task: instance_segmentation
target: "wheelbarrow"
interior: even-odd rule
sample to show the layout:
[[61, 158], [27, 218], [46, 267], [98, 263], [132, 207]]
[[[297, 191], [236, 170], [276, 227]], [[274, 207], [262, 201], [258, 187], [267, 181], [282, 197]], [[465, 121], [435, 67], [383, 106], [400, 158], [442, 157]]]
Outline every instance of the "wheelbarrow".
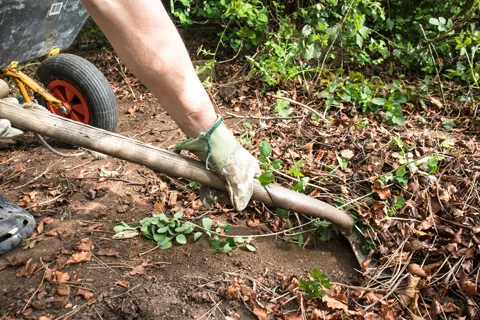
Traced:
[[[15, 0], [7, 0], [2, 3], [0, 17], [0, 78], [12, 79], [19, 89], [21, 102], [32, 102], [32, 96], [52, 113], [89, 125], [111, 131], [115, 131], [118, 120], [118, 107], [114, 92], [104, 75], [90, 62], [78, 56], [60, 53], [72, 44], [88, 17], [88, 13], [79, 0], [59, 1], [49, 1], [35, 0], [31, 1]], [[42, 58], [46, 58], [39, 66], [35, 74], [36, 81], [21, 71], [19, 64]]]

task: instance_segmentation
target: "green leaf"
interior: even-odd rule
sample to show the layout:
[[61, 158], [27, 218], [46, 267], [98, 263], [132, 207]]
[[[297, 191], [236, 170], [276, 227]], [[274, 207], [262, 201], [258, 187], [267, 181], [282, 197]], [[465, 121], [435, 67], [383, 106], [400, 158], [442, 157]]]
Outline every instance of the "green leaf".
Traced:
[[279, 99], [277, 99], [275, 105], [274, 112], [278, 114], [282, 117], [287, 117], [295, 110], [292, 108], [288, 107], [290, 103], [287, 101]]
[[186, 244], [187, 242], [186, 238], [184, 234], [178, 234], [176, 237], [176, 241], [180, 244]]
[[127, 228], [121, 225], [116, 225], [118, 226], [115, 226], [113, 230], [115, 231], [113, 232], [119, 233], [117, 232], [121, 232], [127, 229]]
[[293, 190], [297, 192], [303, 192], [305, 188], [304, 181], [301, 180], [297, 182], [294, 186]]
[[196, 241], [201, 237], [203, 233], [201, 232], [195, 232], [194, 235], [194, 241]]
[[284, 209], [278, 208], [276, 210], [276, 215], [279, 217], [288, 217], [290, 212], [290, 211]]
[[219, 250], [222, 246], [222, 242], [219, 240], [215, 240], [211, 241], [211, 244], [212, 248], [216, 249], [214, 250]]
[[373, 98], [371, 102], [372, 103], [376, 105], [382, 106], [385, 105], [386, 100], [383, 98]]
[[165, 235], [155, 233], [153, 236], [153, 239], [158, 243], [160, 243], [164, 241], [165, 237]]
[[243, 244], [245, 241], [246, 240], [242, 237], [234, 237], [233, 239], [235, 243], [239, 244]]
[[400, 137], [395, 137], [397, 136], [393, 137], [392, 138], [393, 142], [401, 149], [403, 149], [403, 143]]
[[169, 228], [167, 225], [166, 227], [162, 227], [157, 229], [157, 233], [162, 234], [166, 233], [169, 229]]
[[280, 170], [283, 164], [283, 161], [281, 159], [277, 159], [273, 161], [271, 165], [272, 165], [272, 168], [276, 170]]
[[265, 186], [271, 183], [275, 180], [275, 178], [272, 172], [267, 171], [267, 172], [262, 173], [258, 178], [258, 179], [262, 186]]
[[233, 250], [231, 246], [229, 246], [231, 245], [227, 243], [227, 245], [226, 243], [223, 247], [223, 251], [226, 253], [234, 251]]
[[246, 244], [245, 246], [248, 250], [252, 252], [256, 252], [257, 248], [256, 250], [256, 247], [250, 244]]
[[436, 18], [430, 18], [429, 21], [429, 23], [433, 25], [437, 25], [438, 26], [440, 24], [438, 19]]
[[169, 239], [168, 241], [164, 241], [159, 247], [161, 248], [159, 249], [167, 249], [172, 247], [173, 245], [173, 244]]
[[203, 218], [202, 220], [202, 224], [205, 229], [210, 230], [211, 230], [213, 224], [213, 220], [209, 218]]
[[260, 153], [265, 157], [269, 157], [271, 155], [272, 151], [271, 147], [269, 143], [270, 142], [264, 141], [261, 142], [259, 146]]
[[325, 279], [326, 278], [325, 274], [320, 273], [316, 268], [314, 268], [310, 271], [310, 275], [315, 279], [321, 281]]
[[303, 234], [299, 234], [298, 239], [298, 246], [301, 247], [303, 246], [304, 240]]
[[175, 219], [179, 219], [182, 218], [184, 213], [180, 211], [179, 211], [175, 213], [174, 216]]
[[406, 173], [406, 169], [405, 166], [400, 167], [398, 170], [397, 168], [396, 174], [395, 172], [396, 177], [404, 177]]
[[305, 159], [299, 159], [290, 170], [289, 172], [295, 176], [297, 177], [301, 177], [305, 176], [300, 172], [300, 167], [302, 164], [304, 160]]

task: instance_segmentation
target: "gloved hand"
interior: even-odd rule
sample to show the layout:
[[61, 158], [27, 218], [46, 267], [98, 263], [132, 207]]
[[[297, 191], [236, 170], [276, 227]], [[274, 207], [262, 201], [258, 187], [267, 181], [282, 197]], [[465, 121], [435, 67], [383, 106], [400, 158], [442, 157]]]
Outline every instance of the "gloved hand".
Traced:
[[[5, 138], [10, 138], [22, 135], [24, 132], [20, 130], [12, 127], [10, 121], [6, 119], [0, 119], [0, 139]], [[18, 104], [18, 100], [14, 98], [4, 98], [6, 99], [1, 99], [10, 103], [14, 103]], [[2, 91], [2, 85], [3, 83], [7, 87], [6, 91], [8, 95], [8, 87], [5, 82], [0, 82], [0, 91]]]
[[23, 131], [20, 130], [12, 127], [10, 121], [6, 119], [0, 119], [0, 139], [5, 138], [10, 138], [22, 135]]
[[[176, 146], [175, 151], [187, 150], [193, 153], [206, 163], [207, 168], [219, 175], [226, 181], [226, 185], [229, 195], [229, 199], [231, 203], [238, 212], [245, 209], [252, 196], [254, 178], [261, 173], [257, 160], [248, 151], [244, 149], [225, 125], [221, 116], [218, 116], [217, 121], [207, 132], [201, 133], [199, 137], [195, 138], [190, 138], [180, 143]], [[202, 187], [200, 194], [203, 204], [208, 207], [212, 202], [222, 199], [221, 191], [207, 187]]]

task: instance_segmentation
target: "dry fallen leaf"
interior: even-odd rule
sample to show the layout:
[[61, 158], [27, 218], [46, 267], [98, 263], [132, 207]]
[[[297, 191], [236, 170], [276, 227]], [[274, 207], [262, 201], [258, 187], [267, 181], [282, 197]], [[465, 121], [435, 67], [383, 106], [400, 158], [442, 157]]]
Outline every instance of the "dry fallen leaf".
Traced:
[[247, 225], [250, 227], [255, 227], [259, 225], [260, 223], [259, 219], [255, 219], [253, 220], [249, 219], [247, 222]]
[[74, 254], [68, 259], [66, 264], [71, 264], [89, 261], [91, 260], [92, 253], [86, 251], [82, 251], [82, 252]]
[[352, 150], [346, 149], [341, 151], [340, 150], [340, 154], [345, 158], [349, 160], [353, 158], [354, 156], [354, 152]]
[[119, 252], [115, 251], [111, 248], [107, 248], [109, 249], [101, 249], [95, 254], [98, 256], [118, 256], [119, 254]]
[[88, 238], [83, 238], [77, 243], [76, 248], [77, 250], [82, 251], [89, 251], [93, 249], [94, 249], [94, 245], [92, 239]]
[[10, 266], [18, 266], [25, 263], [25, 261], [21, 258], [17, 256], [11, 256], [7, 258], [8, 264]]
[[78, 289], [77, 295], [83, 296], [83, 298], [87, 299], [87, 300], [91, 298], [92, 296], [93, 298], [94, 293], [88, 290], [83, 288], [79, 288], [79, 291]]
[[240, 298], [239, 287], [238, 281], [235, 279], [233, 279], [227, 291], [227, 299], [231, 300]]
[[53, 229], [44, 233], [46, 236], [50, 236], [57, 237], [58, 235], [57, 229]]
[[96, 223], [94, 224], [93, 224], [86, 229], [90, 230], [94, 230], [99, 228], [103, 226], [103, 224], [101, 223]]
[[463, 291], [475, 296], [480, 296], [480, 295], [477, 291], [477, 288], [474, 283], [468, 280], [468, 277], [462, 269], [460, 272], [460, 284]]
[[69, 296], [70, 294], [70, 286], [68, 284], [64, 283], [57, 285], [57, 294], [63, 296]]
[[70, 280], [70, 275], [67, 273], [63, 273], [59, 271], [55, 271], [54, 274], [54, 278], [57, 284], [61, 284], [66, 282]]
[[416, 276], [423, 277], [427, 277], [427, 275], [425, 271], [424, 271], [420, 265], [413, 263], [412, 263], [408, 265], [408, 269], [410, 273]]
[[37, 264], [36, 263], [32, 263], [32, 258], [30, 258], [25, 264], [16, 274], [17, 277], [26, 276], [24, 277], [30, 278], [34, 272], [37, 266]]
[[347, 313], [350, 314], [351, 312], [348, 307], [348, 306], [341, 302], [335, 299], [328, 296], [323, 296], [322, 299], [322, 301], [326, 303], [329, 308], [334, 309], [342, 310]]
[[112, 236], [112, 239], [120, 240], [121, 239], [127, 239], [135, 237], [139, 235], [139, 232], [132, 230], [128, 230], [124, 231], [117, 233]]
[[372, 192], [374, 192], [378, 194], [380, 198], [380, 199], [385, 200], [389, 198], [390, 198], [391, 194], [391, 190], [387, 187], [378, 187], [372, 186]]
[[251, 297], [250, 299], [250, 303], [253, 307], [253, 313], [257, 316], [258, 320], [269, 320], [268, 313], [269, 315], [268, 309], [260, 304], [254, 297]]
[[145, 260], [142, 264], [132, 268], [132, 269], [129, 274], [132, 275], [145, 275], [146, 273], [145, 269], [143, 268], [149, 263], [146, 261]]
[[124, 280], [119, 280], [115, 282], [115, 284], [125, 288], [128, 288], [129, 284], [129, 282]]
[[155, 213], [160, 214], [164, 212], [165, 204], [164, 202], [157, 202], [156, 204], [155, 202], [154, 209]]

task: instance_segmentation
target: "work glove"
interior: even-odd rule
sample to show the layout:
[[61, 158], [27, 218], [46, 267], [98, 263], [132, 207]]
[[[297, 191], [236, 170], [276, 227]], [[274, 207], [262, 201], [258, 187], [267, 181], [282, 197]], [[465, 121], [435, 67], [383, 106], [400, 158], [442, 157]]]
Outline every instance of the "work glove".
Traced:
[[[10, 121], [6, 119], [0, 119], [0, 139], [5, 138], [11, 138], [19, 136], [23, 134], [23, 131], [20, 130], [12, 127]], [[14, 98], [7, 98], [2, 100], [9, 102], [18, 104], [18, 100]]]
[[[257, 160], [248, 151], [243, 148], [226, 126], [221, 116], [218, 116], [217, 120], [214, 124], [207, 132], [203, 132], [196, 138], [190, 138], [178, 144], [174, 150], [179, 153], [182, 150], [188, 150], [197, 156], [206, 163], [206, 167], [221, 177], [226, 181], [226, 187], [228, 191], [228, 199], [231, 205], [238, 211], [245, 209], [251, 199], [253, 191], [253, 181], [261, 172]], [[203, 203], [207, 208], [211, 206], [213, 202], [225, 199], [224, 192], [211, 188], [202, 186], [200, 194]]]
[[0, 139], [5, 138], [11, 138], [22, 135], [23, 131], [20, 130], [12, 127], [10, 121], [6, 119], [0, 119]]

